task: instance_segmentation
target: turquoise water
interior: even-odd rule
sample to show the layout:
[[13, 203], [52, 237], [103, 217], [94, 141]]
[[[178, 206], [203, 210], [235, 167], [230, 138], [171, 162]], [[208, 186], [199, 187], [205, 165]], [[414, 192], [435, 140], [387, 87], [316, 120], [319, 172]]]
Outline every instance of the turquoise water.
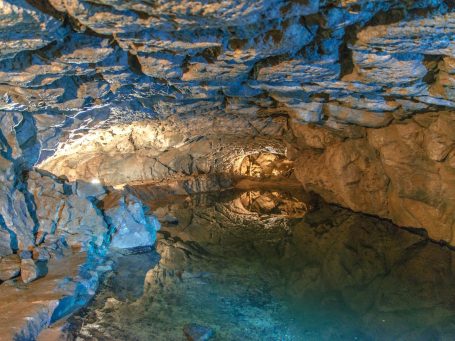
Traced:
[[68, 321], [68, 337], [83, 340], [184, 340], [183, 327], [190, 322], [209, 327], [215, 332], [215, 340], [454, 340], [455, 336], [454, 252], [430, 242], [423, 237], [395, 227], [388, 222], [320, 203], [306, 194], [266, 190], [243, 192], [228, 192], [182, 198], [172, 198], [164, 202], [148, 202], [152, 209], [162, 222], [155, 253], [119, 257], [117, 272], [108, 277], [93, 303]]

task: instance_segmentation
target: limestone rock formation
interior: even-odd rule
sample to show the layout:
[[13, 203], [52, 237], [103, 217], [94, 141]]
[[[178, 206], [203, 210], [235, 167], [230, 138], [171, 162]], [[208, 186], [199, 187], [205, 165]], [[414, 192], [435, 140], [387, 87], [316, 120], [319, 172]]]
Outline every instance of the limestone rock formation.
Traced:
[[19, 256], [17, 255], [10, 255], [8, 256], [2, 257], [0, 260], [0, 281], [5, 281], [15, 277], [19, 275], [21, 270], [21, 261]]
[[[89, 184], [79, 181], [69, 183], [58, 179], [51, 175], [33, 171], [23, 174], [23, 184], [13, 184], [15, 193], [21, 193], [21, 186], [27, 185], [22, 198], [25, 212], [9, 212], [17, 214], [29, 214], [31, 223], [27, 229], [8, 229], [4, 244], [4, 252], [0, 258], [0, 296], [2, 302], [0, 332], [4, 338], [35, 339], [39, 332], [50, 324], [85, 305], [95, 293], [98, 283], [100, 274], [112, 269], [105, 257], [112, 234], [125, 228], [125, 224], [135, 223], [137, 229], [144, 228], [141, 224], [146, 220], [143, 207], [137, 200], [129, 205], [112, 205], [111, 211], [104, 211], [102, 201], [106, 196], [108, 189], [98, 184]], [[155, 223], [152, 228], [137, 236], [136, 244], [145, 243], [152, 245], [159, 224]], [[110, 219], [113, 211], [117, 217], [129, 218], [126, 220]], [[120, 201], [124, 203], [125, 199], [120, 192]], [[122, 247], [138, 246], [131, 243]]]
[[[235, 174], [246, 156], [273, 153], [276, 157], [296, 160], [296, 174], [304, 186], [321, 194], [328, 200], [356, 210], [390, 218], [400, 225], [426, 228], [432, 238], [453, 244], [453, 140], [454, 8], [450, 1], [437, 0], [364, 2], [358, 1], [259, 1], [200, 2], [160, 1], [153, 5], [143, 1], [120, 2], [116, 1], [55, 0], [44, 3], [3, 0], [1, 16], [5, 46], [0, 65], [2, 124], [2, 169], [9, 180], [2, 183], [2, 254], [32, 247], [37, 220], [27, 201], [27, 188], [13, 185], [19, 170], [36, 165], [60, 176], [115, 185], [138, 181], [155, 181], [216, 173]], [[71, 197], [63, 209], [57, 199], [45, 209], [38, 207], [45, 231], [52, 230], [53, 216], [60, 208], [66, 217], [77, 220], [79, 199]], [[66, 231], [72, 232], [75, 226], [65, 226]], [[87, 236], [93, 232], [88, 226]]]
[[[308, 150], [304, 150], [296, 162], [296, 174], [306, 189], [316, 191], [329, 201], [338, 203], [354, 210], [389, 218], [399, 225], [404, 226], [425, 228], [432, 239], [445, 242], [453, 245], [455, 241], [454, 231], [455, 223], [455, 169], [453, 165], [453, 156], [455, 144], [455, 114], [451, 112], [421, 114], [384, 128], [364, 130], [363, 136], [343, 140], [335, 135], [325, 139], [329, 142], [315, 146], [307, 143]], [[307, 137], [306, 130], [297, 130], [298, 136]]]
[[128, 249], [146, 247], [151, 248], [154, 244], [156, 237], [156, 232], [160, 226], [156, 218], [144, 215], [144, 206], [138, 199], [131, 195], [128, 195], [119, 199], [118, 205], [105, 211], [108, 222], [113, 225], [115, 230], [113, 233], [110, 247], [117, 249]]
[[[323, 0], [291, 1], [284, 0], [172, 1], [118, 0], [0, 0], [0, 258], [26, 251], [32, 252], [36, 260], [58, 258], [67, 246], [90, 251], [105, 249], [113, 232], [100, 205], [109, 191], [103, 186], [150, 182], [185, 183], [174, 187], [187, 193], [229, 187], [226, 178], [253, 177], [265, 182], [283, 178], [320, 194], [324, 199], [351, 209], [387, 218], [400, 225], [426, 229], [430, 238], [455, 246], [455, 90], [455, 7], [452, 0], [397, 1]], [[267, 207], [267, 199], [263, 197], [262, 208]], [[127, 204], [124, 209], [135, 219]]]
[[83, 196], [74, 193], [70, 186], [66, 185], [62, 182], [40, 174], [35, 172], [31, 172], [27, 181], [36, 206], [36, 215], [39, 222], [39, 226], [38, 233], [46, 239], [47, 235], [63, 236], [70, 245], [78, 245], [84, 249], [88, 248], [90, 243], [100, 246], [103, 244], [105, 237], [108, 233], [108, 228], [102, 214], [90, 200]]
[[45, 262], [40, 261], [36, 262], [32, 259], [22, 259], [21, 262], [21, 278], [23, 282], [27, 284], [37, 279], [46, 275], [47, 273], [47, 267], [45, 263]]

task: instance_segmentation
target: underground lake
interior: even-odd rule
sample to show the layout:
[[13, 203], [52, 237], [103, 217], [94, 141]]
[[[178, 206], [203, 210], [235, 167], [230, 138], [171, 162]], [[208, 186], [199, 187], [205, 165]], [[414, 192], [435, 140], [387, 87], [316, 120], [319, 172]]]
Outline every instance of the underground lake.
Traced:
[[150, 205], [151, 213], [159, 217], [161, 224], [154, 252], [112, 256], [117, 264], [116, 270], [105, 278], [92, 303], [69, 319], [63, 329], [67, 340], [183, 340], [187, 328], [198, 326], [207, 339], [222, 340], [431, 340], [450, 339], [455, 332], [455, 294], [453, 290], [455, 253], [416, 234], [399, 228], [389, 222], [324, 203], [319, 199], [294, 189], [284, 191], [282, 187], [247, 191], [229, 191], [183, 196], [168, 197], [165, 201], [149, 200], [147, 187], [134, 190], [142, 201]]
[[300, 340], [455, 341], [455, 0], [0, 0], [0, 341], [185, 341]]

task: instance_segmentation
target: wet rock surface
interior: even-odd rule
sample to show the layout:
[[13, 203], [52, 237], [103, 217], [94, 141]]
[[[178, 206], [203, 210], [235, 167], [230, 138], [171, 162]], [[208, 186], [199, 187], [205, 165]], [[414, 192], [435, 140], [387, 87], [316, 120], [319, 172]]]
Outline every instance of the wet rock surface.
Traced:
[[[166, 202], [155, 202], [154, 209], [162, 222], [162, 231], [158, 233], [157, 250], [160, 257], [158, 264], [151, 265], [144, 282], [137, 279], [136, 283], [143, 292], [141, 296], [125, 299], [126, 290], [121, 295], [114, 284], [116, 276], [111, 277], [103, 286], [93, 304], [83, 313], [71, 318], [63, 329], [66, 338], [88, 340], [95, 338], [135, 340], [182, 340], [182, 329], [191, 324], [206, 326], [215, 333], [215, 339], [235, 339], [258, 340], [294, 339], [327, 340], [340, 339], [391, 340], [427, 339], [429, 335], [437, 339], [451, 338], [455, 332], [450, 320], [455, 314], [451, 302], [453, 296], [452, 283], [454, 279], [453, 252], [420, 236], [398, 228], [389, 222], [320, 203], [310, 197], [300, 201], [302, 208], [298, 217], [287, 216], [289, 211], [274, 212], [254, 211], [243, 197], [268, 198], [272, 195], [284, 202], [303, 198], [302, 193], [264, 190], [257, 190], [255, 194], [247, 192], [176, 197]], [[165, 222], [166, 213], [179, 219], [179, 224]], [[126, 269], [119, 274], [124, 278], [129, 273]], [[130, 264], [138, 264], [132, 258]]]
[[[130, 194], [126, 196], [120, 192], [98, 185], [88, 184], [78, 181], [69, 183], [48, 174], [31, 171], [24, 175], [24, 181], [28, 186], [24, 196], [29, 203], [26, 212], [34, 223], [28, 230], [13, 229], [9, 231], [11, 243], [7, 254], [0, 257], [0, 299], [2, 303], [0, 310], [0, 336], [6, 339], [34, 340], [44, 328], [82, 307], [89, 301], [96, 291], [101, 275], [112, 270], [112, 261], [106, 258], [111, 244], [116, 248], [132, 248], [143, 245], [152, 246], [159, 225], [150, 217], [144, 215], [144, 206]], [[121, 244], [115, 240], [116, 235], [131, 224], [130, 239], [127, 234]], [[117, 200], [104, 204], [103, 199], [108, 200], [108, 196], [115, 196]]]
[[190, 341], [207, 341], [211, 339], [215, 336], [213, 330], [205, 326], [194, 324], [189, 324], [184, 326], [183, 331], [184, 334], [186, 338]]
[[[83, 210], [96, 215], [84, 196], [101, 195], [95, 188], [75, 189], [64, 205], [56, 198], [43, 207], [30, 196], [34, 179], [28, 184], [22, 174], [36, 166], [68, 179], [116, 185], [139, 181], [169, 181], [194, 176], [232, 175], [247, 170], [252, 176], [287, 175], [293, 164], [299, 181], [328, 200], [354, 210], [389, 218], [399, 225], [427, 229], [433, 239], [453, 245], [454, 173], [453, 111], [454, 107], [454, 6], [446, 0], [394, 1], [226, 1], [222, 3], [214, 1], [128, 1], [53, 0], [47, 2], [2, 0], [0, 10], [0, 34], [3, 38], [0, 59], [0, 165], [2, 181], [0, 189], [0, 252], [2, 256], [33, 247], [36, 230], [52, 230], [59, 209], [73, 222], [61, 228], [71, 233], [81, 224], [88, 235], [101, 233], [83, 219]], [[284, 162], [273, 169], [260, 158], [268, 152]], [[242, 168], [247, 157], [252, 167]], [[57, 192], [63, 189], [57, 184], [52, 190]], [[36, 192], [42, 197], [55, 194]]]
[[[293, 183], [320, 194], [325, 200], [356, 211], [386, 218], [403, 227], [424, 228], [431, 239], [454, 246], [455, 219], [455, 100], [455, 8], [451, 0], [387, 1], [294, 1], [274, 0], [190, 1], [32, 0], [0, 0], [0, 273], [6, 284], [40, 277], [35, 266], [41, 262], [53, 263], [66, 257], [69, 249], [87, 252], [87, 266], [80, 270], [96, 282], [111, 241], [119, 247], [150, 248], [157, 228], [136, 199], [125, 197], [130, 189], [113, 199], [109, 217], [102, 202], [116, 190], [107, 187], [150, 182], [162, 186], [153, 193], [184, 194], [217, 191], [235, 186], [238, 178], [245, 177], [267, 182]], [[299, 220], [307, 207], [292, 198], [279, 199], [272, 191], [266, 195], [257, 192], [238, 199], [235, 207], [257, 214], [271, 214], [280, 224], [286, 215]], [[174, 235], [158, 247], [185, 262], [191, 253], [198, 254], [196, 244], [185, 245]], [[49, 323], [55, 301], [40, 308], [40, 320], [24, 333], [33, 336]], [[186, 216], [162, 211], [171, 225], [189, 224]], [[18, 254], [27, 271], [16, 271]], [[56, 315], [62, 316], [78, 304], [69, 304]], [[29, 283], [42, 283], [48, 276]]]

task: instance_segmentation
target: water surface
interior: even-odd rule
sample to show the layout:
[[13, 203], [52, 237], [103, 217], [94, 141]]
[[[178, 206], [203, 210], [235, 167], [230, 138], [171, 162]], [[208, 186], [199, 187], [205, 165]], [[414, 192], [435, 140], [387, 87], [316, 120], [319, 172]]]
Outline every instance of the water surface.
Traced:
[[143, 198], [162, 222], [155, 253], [120, 257], [118, 271], [108, 277], [91, 306], [69, 320], [69, 336], [81, 340], [184, 340], [183, 326], [191, 322], [212, 328], [218, 340], [453, 340], [455, 336], [454, 252], [430, 242], [423, 237], [398, 228], [388, 222], [333, 206], [323, 204], [304, 193], [272, 190], [242, 192], [224, 192], [186, 197], [169, 198], [163, 202], [152, 200], [143, 193]]

